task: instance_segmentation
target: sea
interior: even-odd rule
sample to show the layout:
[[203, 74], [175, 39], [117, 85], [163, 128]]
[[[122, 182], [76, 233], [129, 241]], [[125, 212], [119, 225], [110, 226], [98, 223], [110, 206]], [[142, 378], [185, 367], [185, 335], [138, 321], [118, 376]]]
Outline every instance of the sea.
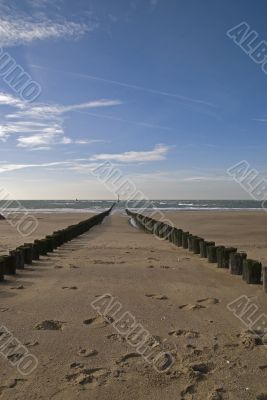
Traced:
[[126, 208], [135, 210], [147, 208], [148, 209], [156, 209], [164, 211], [179, 211], [183, 212], [188, 211], [224, 211], [228, 210], [243, 211], [259, 211], [262, 207], [262, 202], [251, 200], [151, 200], [147, 201], [143, 200], [136, 201], [120, 201], [118, 204], [116, 200], [21, 200], [11, 201], [11, 199], [9, 204], [7, 201], [0, 201], [0, 212], [7, 208], [12, 212], [26, 211], [33, 213], [64, 213], [68, 212], [72, 213], [76, 212], [93, 213], [100, 212], [109, 208], [110, 208], [113, 203], [116, 203], [115, 210], [122, 210]]

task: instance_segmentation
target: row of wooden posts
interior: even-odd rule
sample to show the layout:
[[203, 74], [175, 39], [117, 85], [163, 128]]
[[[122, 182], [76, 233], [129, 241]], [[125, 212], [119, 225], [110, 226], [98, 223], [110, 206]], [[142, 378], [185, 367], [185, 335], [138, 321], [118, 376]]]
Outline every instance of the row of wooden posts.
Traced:
[[237, 248], [233, 247], [218, 246], [212, 241], [207, 241], [199, 236], [193, 235], [188, 232], [169, 225], [144, 215], [126, 210], [126, 212], [135, 222], [138, 227], [148, 233], [154, 234], [160, 238], [168, 240], [175, 245], [182, 248], [187, 249], [192, 253], [200, 255], [201, 258], [207, 258], [209, 263], [217, 263], [217, 267], [229, 269], [231, 274], [237, 275], [241, 275], [244, 281], [249, 284], [260, 284], [263, 280], [263, 288], [266, 293], [267, 291], [267, 267], [262, 267], [262, 264], [258, 261], [247, 258], [247, 254], [242, 251], [237, 252]]
[[32, 243], [26, 243], [9, 252], [9, 255], [0, 256], [0, 280], [4, 280], [4, 275], [16, 275], [16, 270], [20, 270], [24, 269], [24, 265], [31, 264], [33, 260], [39, 260], [40, 256], [46, 255], [67, 242], [90, 230], [94, 226], [101, 223], [105, 217], [109, 215], [113, 207], [113, 205], [110, 209], [78, 223], [74, 225], [71, 225], [66, 228], [60, 230], [54, 231], [51, 235], [47, 235], [45, 238], [36, 240]]

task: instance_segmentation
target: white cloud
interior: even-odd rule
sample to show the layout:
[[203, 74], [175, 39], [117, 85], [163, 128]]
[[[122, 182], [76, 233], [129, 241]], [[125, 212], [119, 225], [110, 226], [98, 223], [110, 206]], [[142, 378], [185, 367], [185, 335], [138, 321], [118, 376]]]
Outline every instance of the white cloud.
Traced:
[[86, 24], [82, 24], [70, 21], [56, 22], [46, 19], [39, 21], [24, 15], [14, 15], [10, 16], [0, 16], [0, 46], [5, 47], [29, 43], [35, 40], [53, 39], [65, 38], [63, 39], [74, 38], [78, 38], [94, 28], [94, 25], [90, 26]]
[[55, 118], [65, 113], [79, 110], [95, 108], [104, 107], [109, 107], [119, 105], [123, 103], [119, 100], [113, 99], [100, 99], [94, 101], [77, 104], [68, 105], [50, 104], [41, 104], [33, 105], [29, 104], [25, 105], [23, 111], [19, 111], [15, 113], [7, 115], [7, 118], [14, 119], [24, 117], [38, 119], [48, 119]]
[[25, 103], [21, 100], [20, 99], [13, 96], [9, 94], [4, 92], [0, 92], [0, 105], [1, 105], [13, 106], [19, 108], [23, 108], [25, 107]]
[[96, 139], [82, 139], [80, 140], [76, 140], [72, 143], [79, 144], [86, 144], [101, 143], [105, 142], [104, 140]]
[[154, 149], [150, 151], [131, 151], [118, 154], [96, 154], [90, 159], [94, 161], [99, 160], [107, 160], [120, 162], [124, 163], [157, 161], [166, 159], [166, 156], [170, 148], [169, 146], [159, 144], [154, 147]]
[[27, 168], [31, 168], [42, 167], [40, 168], [49, 167], [68, 165], [71, 165], [71, 162], [67, 162], [63, 161], [64, 162], [53, 162], [49, 163], [31, 164], [1, 164], [0, 167], [0, 173], [9, 172], [23, 169]]
[[64, 114], [71, 112], [94, 108], [116, 106], [121, 104], [121, 100], [111, 99], [99, 99], [82, 103], [69, 105], [53, 104], [44, 104], [40, 103], [32, 104], [26, 103], [18, 98], [0, 91], [0, 105], [9, 106], [16, 109], [15, 112], [7, 114], [5, 123], [0, 124], [0, 141], [6, 141], [11, 134], [24, 134], [18, 137], [18, 147], [32, 149], [36, 147], [40, 150], [45, 149], [53, 145], [62, 144], [67, 145], [72, 143], [77, 144], [89, 144], [100, 141], [96, 139], [71, 139], [65, 135], [63, 124], [64, 120], [63, 118]]

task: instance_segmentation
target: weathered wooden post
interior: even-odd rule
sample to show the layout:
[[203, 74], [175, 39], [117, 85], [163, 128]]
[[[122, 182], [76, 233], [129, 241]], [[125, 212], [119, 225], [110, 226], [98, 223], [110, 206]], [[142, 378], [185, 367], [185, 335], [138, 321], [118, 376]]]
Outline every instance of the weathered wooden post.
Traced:
[[161, 234], [161, 238], [167, 240], [168, 238], [168, 237], [170, 230], [170, 226], [168, 224], [164, 223], [162, 223]]
[[32, 264], [33, 256], [33, 247], [32, 243], [25, 243], [24, 246], [21, 246], [24, 252], [24, 260], [25, 264]]
[[16, 269], [24, 269], [24, 253], [22, 249], [18, 248], [14, 250], [11, 250], [9, 255], [14, 256], [15, 260], [15, 263]]
[[194, 236], [191, 234], [189, 234], [188, 237], [188, 249], [191, 253], [193, 250], [193, 240]]
[[266, 292], [267, 294], [267, 266], [264, 266], [263, 269], [263, 288], [264, 292]]
[[172, 241], [172, 239], [173, 227], [167, 224], [166, 223], [167, 228], [166, 233], [166, 240], [170, 241], [171, 243]]
[[229, 268], [230, 256], [231, 253], [236, 253], [237, 249], [238, 248], [231, 247], [225, 248], [227, 247], [221, 246], [217, 249], [217, 256], [218, 268]]
[[0, 281], [4, 281], [4, 266], [2, 261], [1, 260], [1, 256], [0, 259]]
[[183, 230], [181, 229], [177, 229], [177, 245], [178, 247], [182, 247], [182, 240]]
[[215, 246], [215, 242], [209, 241], [201, 240], [199, 244], [200, 246], [200, 257], [203, 258], [207, 258], [208, 256], [208, 255], [207, 251], [208, 247], [213, 246]]
[[230, 255], [235, 253], [237, 252], [237, 248], [233, 247], [227, 247], [224, 249], [223, 256], [223, 268], [227, 268], [227, 270], [230, 266]]
[[183, 232], [182, 235], [182, 246], [184, 249], [188, 249], [188, 240], [189, 232]]
[[217, 261], [217, 249], [221, 246], [209, 246], [207, 250], [208, 258], [208, 262], [211, 263], [216, 263]]
[[[54, 248], [55, 248], [54, 245], [54, 240], [53, 236], [49, 235], [47, 235], [45, 239], [47, 243], [47, 246], [48, 252], [53, 252]], [[71, 238], [69, 239], [70, 241], [73, 237], [72, 236], [72, 231], [71, 228], [69, 233]]]
[[176, 247], [177, 245], [177, 228], [173, 227], [172, 230], [170, 237], [170, 239], [171, 243], [175, 245]]
[[154, 229], [154, 234], [159, 237], [160, 222], [158, 220], [155, 224]]
[[236, 275], [242, 275], [243, 273], [243, 263], [246, 258], [247, 258], [247, 254], [244, 252], [240, 252], [236, 253], [231, 253], [230, 256], [230, 260], [229, 265], [230, 273]]
[[196, 237], [193, 238], [193, 253], [196, 254], [200, 254], [200, 242], [201, 242], [205, 239], [196, 236]]
[[249, 284], [260, 284], [261, 281], [262, 265], [261, 263], [255, 260], [249, 259], [245, 259], [243, 265], [243, 279]]
[[3, 269], [4, 275], [15, 275], [16, 273], [15, 257], [11, 255], [5, 255], [0, 257], [1, 263], [3, 263]]

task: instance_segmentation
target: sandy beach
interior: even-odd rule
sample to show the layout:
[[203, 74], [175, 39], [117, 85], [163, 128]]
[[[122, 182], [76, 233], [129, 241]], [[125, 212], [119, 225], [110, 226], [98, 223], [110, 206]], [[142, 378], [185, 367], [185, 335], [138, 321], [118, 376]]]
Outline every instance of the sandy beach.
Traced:
[[[229, 271], [219, 269], [187, 251], [140, 231], [129, 224], [129, 217], [116, 211], [100, 225], [93, 228], [87, 233], [67, 243], [48, 255], [35, 262], [1, 284], [1, 322], [38, 360], [37, 368], [30, 374], [24, 376], [11, 363], [17, 356], [11, 345], [8, 359], [1, 355], [0, 360], [1, 373], [0, 399], [32, 399], [155, 400], [159, 399], [180, 400], [267, 400], [267, 368], [266, 359], [267, 349], [263, 342], [248, 332], [245, 323], [239, 319], [226, 306], [242, 295], [248, 296], [251, 302], [257, 306], [259, 315], [267, 311], [267, 296], [260, 285], [246, 285], [239, 276], [230, 276]], [[166, 214], [178, 227], [224, 244], [230, 244], [248, 252], [249, 256], [266, 262], [267, 228], [267, 214], [255, 212], [185, 212]], [[123, 310], [130, 313], [155, 339], [154, 348], [164, 349], [172, 354], [174, 362], [168, 372], [160, 373], [130, 345], [114, 326], [111, 319], [107, 322], [90, 304], [108, 292], [121, 304]], [[84, 214], [47, 215], [40, 215], [38, 231], [28, 241], [85, 218]], [[25, 242], [5, 221], [1, 221], [1, 252]]]

